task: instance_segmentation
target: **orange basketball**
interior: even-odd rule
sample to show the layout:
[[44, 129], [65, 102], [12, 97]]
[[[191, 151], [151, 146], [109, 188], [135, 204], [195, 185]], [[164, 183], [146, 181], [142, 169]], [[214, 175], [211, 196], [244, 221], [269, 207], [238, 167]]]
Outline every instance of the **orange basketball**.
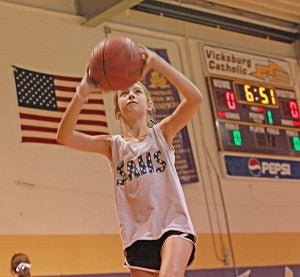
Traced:
[[98, 43], [93, 50], [88, 64], [90, 77], [105, 91], [116, 90], [124, 90], [128, 88], [140, 79], [144, 63], [142, 56], [142, 51], [140, 47], [129, 38], [120, 36], [112, 37], [103, 40]]

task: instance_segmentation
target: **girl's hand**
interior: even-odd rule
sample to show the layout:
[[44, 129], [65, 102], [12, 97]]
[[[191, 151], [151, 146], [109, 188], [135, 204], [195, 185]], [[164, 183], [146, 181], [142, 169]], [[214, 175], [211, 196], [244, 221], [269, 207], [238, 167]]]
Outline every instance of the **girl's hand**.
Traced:
[[150, 50], [144, 46], [142, 45], [138, 45], [141, 49], [143, 53], [144, 65], [141, 76], [141, 79], [143, 79], [148, 71], [151, 69], [155, 68], [155, 61], [160, 58], [156, 53]]
[[76, 88], [76, 92], [81, 100], [86, 101], [90, 94], [93, 93], [101, 93], [102, 91], [98, 84], [90, 77], [89, 73], [89, 69], [87, 66], [86, 72], [78, 87]]

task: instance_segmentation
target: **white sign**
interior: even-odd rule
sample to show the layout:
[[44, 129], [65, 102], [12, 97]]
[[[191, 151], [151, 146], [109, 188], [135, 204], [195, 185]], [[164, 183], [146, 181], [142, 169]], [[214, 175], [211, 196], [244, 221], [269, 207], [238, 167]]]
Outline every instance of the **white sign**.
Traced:
[[263, 56], [255, 55], [212, 46], [204, 45], [204, 53], [207, 71], [211, 74], [219, 75], [262, 82], [283, 86], [292, 87], [294, 83], [293, 80], [289, 63], [284, 60], [276, 59]]

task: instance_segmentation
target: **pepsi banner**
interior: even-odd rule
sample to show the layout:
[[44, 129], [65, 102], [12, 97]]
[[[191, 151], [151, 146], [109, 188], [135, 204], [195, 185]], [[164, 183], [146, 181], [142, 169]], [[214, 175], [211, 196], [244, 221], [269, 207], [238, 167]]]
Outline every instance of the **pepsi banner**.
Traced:
[[259, 178], [267, 178], [290, 179], [300, 179], [300, 161], [295, 161], [279, 159], [273, 159], [257, 157], [244, 156], [242, 157], [240, 156], [224, 155], [224, 159], [226, 170], [227, 175], [230, 176], [254, 177]]

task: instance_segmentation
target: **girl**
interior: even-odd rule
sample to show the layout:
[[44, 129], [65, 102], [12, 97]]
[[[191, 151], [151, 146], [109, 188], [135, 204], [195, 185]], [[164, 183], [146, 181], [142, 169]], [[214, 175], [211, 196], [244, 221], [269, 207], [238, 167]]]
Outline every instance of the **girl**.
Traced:
[[30, 271], [31, 265], [29, 257], [25, 254], [21, 253], [16, 253], [18, 254], [13, 255], [11, 259], [11, 272], [13, 277], [31, 277], [31, 275]]
[[104, 155], [110, 160], [113, 175], [117, 213], [125, 258], [125, 264], [130, 270], [132, 277], [161, 276], [183, 277], [186, 267], [193, 261], [195, 248], [195, 232], [187, 208], [182, 189], [175, 167], [175, 156], [172, 142], [175, 136], [192, 118], [197, 111], [202, 101], [202, 95], [196, 86], [180, 72], [155, 53], [142, 46], [145, 58], [145, 64], [143, 75], [151, 68], [159, 72], [166, 78], [183, 94], [184, 98], [173, 113], [152, 127], [148, 117], [155, 108], [145, 87], [139, 81], [126, 90], [116, 92], [115, 99], [115, 115], [122, 122], [123, 135], [111, 135], [90, 136], [74, 130], [78, 116], [83, 105], [91, 92], [100, 92], [101, 88], [95, 86], [87, 72], [78, 88], [59, 125], [57, 137], [58, 143], [84, 151], [97, 152]]

